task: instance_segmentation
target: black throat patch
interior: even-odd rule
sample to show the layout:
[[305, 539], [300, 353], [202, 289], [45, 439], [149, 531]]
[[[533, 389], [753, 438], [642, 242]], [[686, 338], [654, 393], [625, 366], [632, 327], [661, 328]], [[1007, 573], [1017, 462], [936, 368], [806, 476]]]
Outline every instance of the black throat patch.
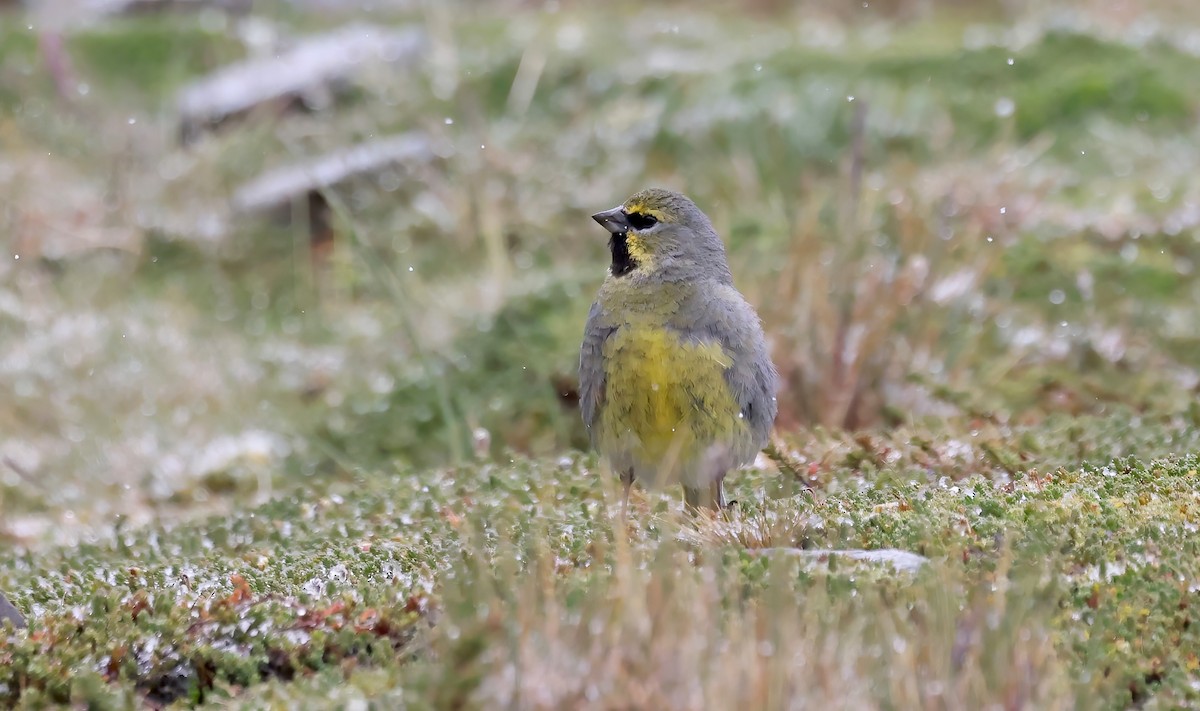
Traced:
[[609, 245], [612, 256], [611, 274], [616, 277], [625, 276], [639, 265], [631, 256], [628, 251], [627, 236], [626, 231], [612, 234]]

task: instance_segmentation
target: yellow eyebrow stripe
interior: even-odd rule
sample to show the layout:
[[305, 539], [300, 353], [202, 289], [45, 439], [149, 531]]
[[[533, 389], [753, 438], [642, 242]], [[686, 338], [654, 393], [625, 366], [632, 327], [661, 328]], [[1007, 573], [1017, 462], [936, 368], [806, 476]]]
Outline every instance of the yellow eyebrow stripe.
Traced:
[[663, 211], [647, 207], [639, 203], [628, 204], [624, 206], [625, 212], [632, 214], [637, 214], [649, 216], [654, 218], [660, 222], [672, 222]]

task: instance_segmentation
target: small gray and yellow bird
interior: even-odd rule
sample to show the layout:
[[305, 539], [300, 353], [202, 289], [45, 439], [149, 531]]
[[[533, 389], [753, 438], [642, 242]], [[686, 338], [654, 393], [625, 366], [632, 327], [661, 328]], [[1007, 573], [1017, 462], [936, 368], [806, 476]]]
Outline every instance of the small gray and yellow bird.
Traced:
[[634, 480], [652, 488], [678, 482], [683, 485], [686, 503], [695, 508], [721, 509], [726, 505], [721, 484], [728, 471], [751, 462], [766, 443], [777, 412], [776, 393], [778, 377], [768, 353], [759, 317], [733, 285], [723, 244], [707, 216], [688, 197], [660, 188], [638, 192], [618, 207], [591, 216], [610, 232], [611, 267], [587, 318], [580, 356], [580, 399], [582, 415], [592, 443], [622, 477], [625, 506]]

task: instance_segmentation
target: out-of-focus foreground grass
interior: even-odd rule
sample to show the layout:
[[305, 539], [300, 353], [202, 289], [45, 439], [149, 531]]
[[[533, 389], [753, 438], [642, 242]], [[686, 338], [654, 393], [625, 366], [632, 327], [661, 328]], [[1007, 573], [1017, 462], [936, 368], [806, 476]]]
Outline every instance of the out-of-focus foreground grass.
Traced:
[[[246, 14], [206, 9], [63, 24], [70, 97], [58, 96], [35, 36], [54, 13], [0, 8], [0, 588], [31, 616], [31, 630], [0, 639], [0, 701], [344, 706], [361, 697], [420, 708], [754, 708], [1171, 707], [1200, 704], [1200, 627], [1189, 622], [1200, 574], [1194, 534], [1200, 522], [1200, 288], [1193, 272], [1200, 263], [1200, 18], [1185, 5], [868, 3], [616, 6], [461, 3], [373, 8], [274, 6]], [[783, 377], [778, 455], [734, 481], [740, 507], [729, 522], [684, 519], [672, 497], [640, 496], [628, 527], [610, 509], [609, 477], [586, 455], [573, 397], [576, 348], [587, 306], [606, 266], [605, 236], [586, 216], [651, 183], [693, 196], [725, 235], [738, 285], [759, 308]], [[296, 38], [364, 17], [382, 25], [419, 28], [427, 40], [414, 66], [364, 67], [353, 90], [299, 112], [262, 109], [181, 146], [174, 97], [188, 81]], [[229, 196], [261, 172], [396, 132], [428, 142], [432, 156], [332, 190], [333, 244], [314, 261], [307, 222], [236, 214]], [[805, 548], [901, 548], [930, 558], [915, 572], [803, 555]]]

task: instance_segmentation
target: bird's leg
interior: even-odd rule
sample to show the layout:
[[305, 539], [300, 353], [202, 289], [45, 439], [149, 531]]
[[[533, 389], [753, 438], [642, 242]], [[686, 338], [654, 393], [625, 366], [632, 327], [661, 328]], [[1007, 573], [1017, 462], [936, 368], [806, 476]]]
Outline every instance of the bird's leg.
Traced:
[[714, 512], [720, 512], [726, 510], [729, 505], [725, 499], [721, 479], [717, 479], [706, 487], [695, 488], [684, 486], [685, 503], [692, 514], [701, 509], [708, 509]]
[[714, 484], [695, 488], [684, 485], [684, 497], [686, 506], [689, 512], [694, 514], [703, 509], [714, 511], [720, 511], [720, 499], [719, 484]]
[[719, 478], [714, 485], [716, 490], [715, 495], [717, 503], [718, 509], [726, 520], [732, 520], [733, 511], [738, 502], [735, 500], [726, 500], [722, 486], [723, 480]]
[[634, 479], [634, 471], [631, 469], [621, 473], [620, 478], [623, 486], [622, 501], [622, 521], [627, 520], [628, 516], [628, 508], [631, 489]]

